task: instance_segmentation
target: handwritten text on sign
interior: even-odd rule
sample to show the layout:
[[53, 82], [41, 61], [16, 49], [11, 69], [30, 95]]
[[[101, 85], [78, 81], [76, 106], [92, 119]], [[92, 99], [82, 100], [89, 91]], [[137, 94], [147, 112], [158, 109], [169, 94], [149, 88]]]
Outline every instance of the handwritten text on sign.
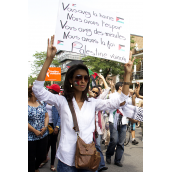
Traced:
[[56, 29], [54, 45], [56, 46], [57, 50], [62, 50], [74, 52], [87, 55], [85, 56], [92, 56], [121, 62], [123, 63], [127, 63], [129, 59], [130, 41], [130, 35], [127, 28], [127, 21], [124, 15], [114, 12], [115, 13], [110, 13], [106, 11], [100, 11], [87, 8], [83, 6], [85, 5], [73, 4], [68, 0], [60, 0], [59, 13], [58, 13]]

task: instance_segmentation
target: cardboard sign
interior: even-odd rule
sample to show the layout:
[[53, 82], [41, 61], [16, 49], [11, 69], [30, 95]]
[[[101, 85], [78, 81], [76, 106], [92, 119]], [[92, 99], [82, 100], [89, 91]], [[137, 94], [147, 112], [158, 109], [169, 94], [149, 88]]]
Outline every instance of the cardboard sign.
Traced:
[[87, 1], [83, 1], [81, 5], [73, 1], [65, 0], [60, 0], [59, 4], [59, 8], [56, 27], [54, 46], [56, 46], [57, 50], [62, 50], [67, 51], [74, 52], [88, 56], [92, 56], [110, 60], [118, 61], [123, 63], [127, 63], [129, 59], [130, 43], [130, 34], [127, 27], [127, 23], [128, 21], [125, 15], [115, 12], [115, 6], [113, 13], [106, 11], [92, 9], [85, 6], [84, 7], [84, 3], [88, 3]]
[[45, 81], [61, 81], [61, 68], [59, 67], [49, 67], [49, 68], [46, 74]]

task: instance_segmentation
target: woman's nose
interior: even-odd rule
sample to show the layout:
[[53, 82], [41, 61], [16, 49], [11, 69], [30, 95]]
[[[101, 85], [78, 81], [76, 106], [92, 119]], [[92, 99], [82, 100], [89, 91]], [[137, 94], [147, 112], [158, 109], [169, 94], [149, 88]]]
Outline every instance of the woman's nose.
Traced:
[[83, 76], [81, 81], [84, 82], [84, 78]]

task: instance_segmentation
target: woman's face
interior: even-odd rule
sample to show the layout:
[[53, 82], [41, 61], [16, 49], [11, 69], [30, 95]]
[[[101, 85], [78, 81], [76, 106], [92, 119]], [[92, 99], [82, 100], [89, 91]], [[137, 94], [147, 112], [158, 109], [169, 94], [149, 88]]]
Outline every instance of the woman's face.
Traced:
[[94, 94], [94, 98], [98, 97], [99, 96], [99, 92], [98, 88], [93, 88], [92, 91]]
[[78, 91], [84, 91], [86, 88], [88, 83], [89, 77], [86, 71], [82, 69], [77, 69], [79, 70], [76, 70], [73, 76], [72, 80], [70, 80], [70, 82], [72, 85], [72, 87]]

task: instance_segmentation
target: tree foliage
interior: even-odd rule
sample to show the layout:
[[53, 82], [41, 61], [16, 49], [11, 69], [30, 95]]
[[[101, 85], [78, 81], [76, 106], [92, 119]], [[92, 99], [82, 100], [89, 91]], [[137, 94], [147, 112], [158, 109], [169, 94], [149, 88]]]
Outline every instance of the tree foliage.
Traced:
[[[47, 54], [44, 50], [43, 52], [37, 52], [33, 55], [35, 58], [35, 59], [32, 65], [31, 64], [32, 70], [32, 74], [36, 75], [37, 76], [42, 68], [43, 65], [45, 61]], [[58, 59], [55, 57], [52, 62], [51, 65], [52, 66], [54, 67], [58, 67], [59, 65]]]
[[33, 85], [33, 83], [36, 79], [38, 77], [32, 77], [31, 74], [28, 78], [28, 87], [30, 84]]
[[88, 56], [82, 59], [83, 60], [85, 65], [87, 65], [88, 68], [93, 71], [97, 73], [101, 73], [104, 77], [105, 79], [109, 74], [113, 76], [120, 74], [121, 75], [125, 74], [124, 73], [123, 66], [123, 64], [115, 61], [108, 60], [95, 57]]

